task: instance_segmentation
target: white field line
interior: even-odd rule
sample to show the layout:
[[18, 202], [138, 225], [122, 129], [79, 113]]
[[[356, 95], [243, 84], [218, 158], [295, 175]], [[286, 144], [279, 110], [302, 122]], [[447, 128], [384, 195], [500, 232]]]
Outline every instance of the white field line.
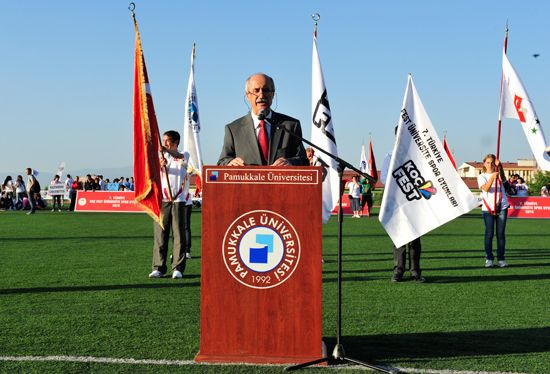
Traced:
[[[122, 358], [96, 357], [86, 356], [0, 356], [0, 361], [31, 362], [72, 362], [95, 363], [118, 364], [145, 365], [166, 365], [177, 366], [200, 365], [249, 366], [279, 366], [283, 367], [289, 365], [263, 365], [243, 363], [219, 364], [221, 363], [197, 363], [191, 360], [164, 360], [144, 359]], [[387, 368], [390, 369], [398, 369], [406, 373], [433, 374], [522, 374], [524, 373], [508, 372], [469, 371], [443, 370], [407, 368]], [[330, 370], [346, 370], [351, 369], [356, 370], [360, 369], [371, 370], [362, 366], [356, 365], [349, 365], [347, 366], [338, 366], [326, 367]]]

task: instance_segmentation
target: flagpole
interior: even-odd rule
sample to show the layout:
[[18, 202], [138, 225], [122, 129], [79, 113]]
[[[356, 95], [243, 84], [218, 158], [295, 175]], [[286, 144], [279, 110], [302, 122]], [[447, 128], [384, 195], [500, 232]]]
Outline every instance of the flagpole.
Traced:
[[[502, 114], [502, 110], [504, 83], [504, 72], [502, 72], [501, 79], [500, 97], [498, 121], [497, 140], [496, 159], [499, 160], [499, 167], [497, 167], [497, 176], [495, 180], [494, 203], [494, 211], [496, 215], [497, 209], [497, 198], [499, 186], [500, 166], [501, 168], [500, 157], [500, 146], [501, 132]], [[508, 31], [509, 31], [508, 23], [507, 21], [505, 28], [504, 50], [504, 54], [508, 53], [507, 52]]]
[[[503, 99], [504, 79], [504, 74], [502, 74], [501, 78], [500, 101], [499, 106], [498, 125], [497, 146], [496, 155], [497, 159], [499, 159], [500, 153], [500, 145], [501, 133], [502, 103]], [[508, 32], [509, 30], [508, 23], [506, 23], [505, 29], [504, 52], [506, 55], [507, 51]]]
[[[375, 370], [387, 373], [395, 373], [395, 370], [390, 370], [377, 366], [352, 358], [346, 356], [344, 348], [341, 342], [342, 334], [342, 281], [343, 233], [343, 216], [342, 197], [344, 192], [343, 179], [343, 172], [346, 167], [351, 169], [371, 180], [372, 177], [358, 170], [354, 167], [337, 156], [331, 154], [314, 144], [300, 137], [284, 127], [285, 126], [278, 127], [293, 136], [300, 139], [306, 143], [315, 147], [330, 157], [338, 163], [337, 171], [338, 173], [338, 187], [339, 191], [338, 195], [339, 199], [338, 206], [338, 227], [337, 242], [338, 246], [337, 253], [337, 327], [336, 343], [333, 350], [332, 355], [304, 363], [285, 368], [286, 371], [292, 371], [300, 369], [325, 362], [330, 362], [333, 360], [337, 363], [354, 363]], [[320, 15], [316, 13], [311, 16], [314, 22], [314, 44], [316, 48], [317, 29], [318, 23], [320, 19]]]
[[[173, 202], [173, 196], [170, 184], [168, 172], [168, 169], [166, 165], [163, 166], [169, 197], [171, 202]], [[139, 29], [137, 23], [135, 12], [135, 3], [131, 2], [128, 7], [128, 8], [131, 12], [134, 23], [136, 33], [139, 35]], [[162, 151], [163, 147], [164, 148], [161, 142], [160, 132], [157, 126], [157, 136], [159, 147], [161, 151], [163, 160], [166, 160]]]

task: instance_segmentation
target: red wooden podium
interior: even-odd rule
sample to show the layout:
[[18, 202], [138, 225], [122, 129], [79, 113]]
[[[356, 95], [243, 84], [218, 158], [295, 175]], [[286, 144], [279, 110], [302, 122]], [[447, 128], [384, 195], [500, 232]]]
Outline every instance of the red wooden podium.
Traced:
[[227, 167], [205, 166], [203, 170], [201, 310], [200, 350], [194, 360], [201, 362], [296, 363], [322, 358], [322, 263], [321, 171], [320, 167]]

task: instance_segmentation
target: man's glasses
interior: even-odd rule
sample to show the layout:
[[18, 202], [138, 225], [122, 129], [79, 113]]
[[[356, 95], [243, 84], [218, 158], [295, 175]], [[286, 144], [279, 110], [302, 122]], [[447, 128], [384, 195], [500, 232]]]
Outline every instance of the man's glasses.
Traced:
[[254, 88], [250, 90], [247, 92], [255, 96], [259, 96], [261, 92], [262, 93], [265, 95], [269, 95], [274, 93], [274, 90], [270, 88]]

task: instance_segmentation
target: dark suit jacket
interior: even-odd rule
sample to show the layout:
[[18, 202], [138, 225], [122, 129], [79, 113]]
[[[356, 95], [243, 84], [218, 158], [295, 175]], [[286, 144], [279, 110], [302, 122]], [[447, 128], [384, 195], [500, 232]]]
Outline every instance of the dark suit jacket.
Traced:
[[[250, 113], [225, 126], [225, 134], [223, 147], [217, 165], [226, 165], [234, 158], [239, 157], [243, 159], [246, 165], [262, 165], [260, 150], [252, 118]], [[302, 133], [300, 123], [297, 119], [278, 113], [272, 111], [272, 118], [267, 120], [271, 125], [268, 166], [270, 165], [278, 158], [283, 157], [287, 159], [291, 165], [300, 166], [307, 166], [309, 163], [302, 142], [276, 126], [280, 125], [302, 138]]]

